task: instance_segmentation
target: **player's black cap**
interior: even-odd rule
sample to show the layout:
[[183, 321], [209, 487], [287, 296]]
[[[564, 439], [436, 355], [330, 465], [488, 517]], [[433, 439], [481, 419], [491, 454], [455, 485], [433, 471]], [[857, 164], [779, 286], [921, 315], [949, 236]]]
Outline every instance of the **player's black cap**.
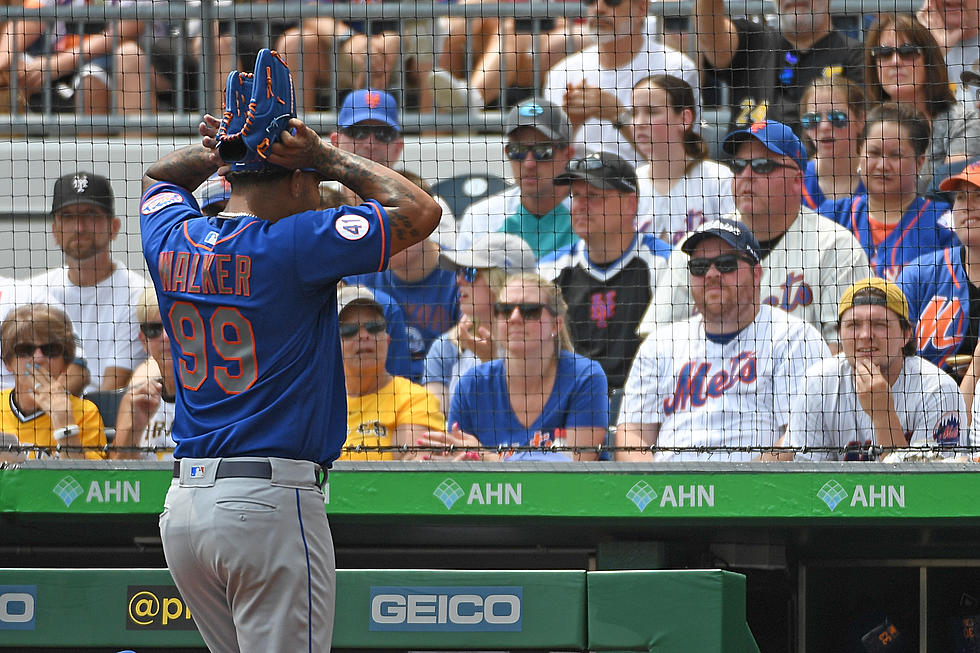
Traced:
[[618, 155], [607, 152], [601, 152], [570, 160], [563, 172], [555, 177], [554, 185], [569, 185], [575, 180], [583, 180], [598, 188], [607, 189], [614, 189], [622, 192], [633, 193], [638, 193], [638, 182], [634, 166]]
[[559, 106], [541, 98], [531, 98], [520, 103], [511, 109], [506, 118], [505, 125], [505, 133], [509, 134], [521, 127], [532, 127], [554, 141], [566, 144], [570, 142], [572, 130], [568, 116]]
[[681, 244], [681, 250], [689, 256], [698, 243], [710, 237], [716, 237], [721, 239], [738, 251], [747, 253], [757, 262], [761, 262], [761, 246], [751, 230], [742, 222], [728, 219], [716, 219], [703, 224], [691, 233]]
[[111, 215], [115, 215], [114, 206], [114, 196], [109, 179], [96, 174], [85, 172], [75, 172], [63, 176], [55, 182], [51, 212], [53, 214], [62, 209], [72, 205], [81, 204], [92, 204], [103, 208]]

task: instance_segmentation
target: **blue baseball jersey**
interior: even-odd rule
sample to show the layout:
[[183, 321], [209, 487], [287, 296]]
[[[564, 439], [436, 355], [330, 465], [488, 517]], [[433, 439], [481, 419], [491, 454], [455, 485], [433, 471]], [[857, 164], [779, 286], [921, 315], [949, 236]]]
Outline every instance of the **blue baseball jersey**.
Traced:
[[176, 445], [174, 457], [272, 456], [328, 464], [337, 457], [346, 437], [346, 397], [338, 330], [336, 282], [345, 275], [385, 268], [391, 255], [388, 216], [376, 201], [334, 210], [302, 212], [273, 223], [245, 214], [229, 218], [202, 216], [192, 193], [178, 186], [162, 182], [149, 188], [142, 198], [140, 212], [144, 256], [158, 296], [161, 315], [171, 341], [177, 382], [176, 413], [172, 432]]
[[970, 313], [970, 284], [962, 259], [962, 247], [957, 246], [930, 253], [913, 261], [906, 266], [896, 281], [903, 291], [909, 303], [910, 317], [915, 325], [916, 347], [919, 355], [941, 368], [950, 356], [958, 352], [968, 331], [968, 321]]
[[868, 195], [855, 195], [848, 198], [825, 202], [820, 208], [820, 213], [832, 219], [852, 232], [868, 255], [874, 271], [877, 276], [894, 281], [909, 262], [930, 252], [957, 245], [959, 240], [949, 228], [940, 224], [940, 217], [950, 209], [950, 204], [919, 197], [907, 208], [898, 224], [894, 226], [882, 242], [877, 245], [873, 243], [868, 213]]
[[[802, 195], [802, 204], [813, 210], [818, 210], [820, 206], [828, 200], [819, 184], [816, 168], [816, 161], [812, 159], [808, 161], [804, 176], [804, 185]], [[865, 194], [866, 190], [863, 181], [859, 181], [854, 191], [853, 195]]]
[[520, 423], [511, 406], [506, 385], [504, 359], [498, 359], [480, 365], [463, 374], [451, 399], [448, 424], [458, 423], [462, 431], [476, 436], [482, 445], [490, 447], [533, 446], [547, 446], [564, 443], [566, 429], [581, 427], [608, 428], [608, 387], [605, 373], [597, 362], [567, 351], [562, 351], [559, 358], [554, 385], [541, 414], [528, 428]]
[[424, 371], [424, 358], [435, 339], [455, 325], [460, 319], [459, 293], [455, 273], [438, 267], [422, 280], [411, 282], [404, 282], [389, 270], [370, 274], [362, 274], [346, 279], [349, 283], [363, 285], [373, 290], [379, 289], [391, 296], [401, 306], [409, 334], [409, 347], [413, 363], [411, 379], [421, 379]]

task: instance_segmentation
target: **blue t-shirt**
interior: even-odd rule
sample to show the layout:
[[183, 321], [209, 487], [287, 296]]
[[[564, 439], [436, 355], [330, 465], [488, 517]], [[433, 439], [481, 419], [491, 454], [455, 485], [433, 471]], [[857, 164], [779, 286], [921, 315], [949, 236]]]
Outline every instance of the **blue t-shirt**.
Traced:
[[563, 440], [565, 429], [581, 427], [608, 428], [608, 391], [606, 377], [598, 363], [573, 353], [562, 350], [559, 358], [554, 385], [542, 412], [527, 429], [522, 425], [512, 409], [506, 386], [504, 359], [499, 359], [479, 365], [462, 376], [450, 403], [448, 425], [458, 423], [462, 431], [476, 436], [485, 447], [537, 446], [548, 447], [557, 440]]
[[447, 396], [452, 397], [459, 380], [464, 373], [483, 362], [470, 350], [461, 350], [450, 335], [450, 331], [435, 340], [429, 350], [424, 362], [424, 372], [421, 385], [432, 383], [440, 383], [446, 386], [448, 391]]
[[824, 203], [818, 212], [850, 230], [868, 255], [872, 268], [877, 276], [894, 281], [901, 272], [904, 266], [919, 257], [944, 248], [959, 245], [958, 239], [952, 231], [939, 223], [939, 218], [951, 208], [949, 204], [919, 197], [908, 207], [900, 220], [878, 245], [873, 242], [868, 212], [868, 195], [855, 195], [850, 197]]
[[299, 213], [273, 223], [246, 214], [231, 218], [202, 216], [192, 193], [174, 184], [159, 183], [146, 190], [140, 206], [143, 251], [171, 343], [177, 381], [176, 410], [172, 433], [176, 444], [175, 457], [273, 456], [328, 464], [336, 459], [347, 435], [346, 397], [337, 319], [336, 284], [344, 275], [381, 269], [388, 264], [391, 240], [386, 211], [372, 199], [357, 207]]
[[422, 379], [424, 359], [433, 341], [457, 323], [460, 319], [459, 294], [455, 273], [438, 267], [422, 280], [411, 282], [402, 281], [389, 270], [377, 273], [357, 275], [347, 279], [349, 283], [363, 285], [373, 290], [380, 289], [397, 301], [403, 311], [409, 336], [409, 349], [413, 363], [411, 379]]

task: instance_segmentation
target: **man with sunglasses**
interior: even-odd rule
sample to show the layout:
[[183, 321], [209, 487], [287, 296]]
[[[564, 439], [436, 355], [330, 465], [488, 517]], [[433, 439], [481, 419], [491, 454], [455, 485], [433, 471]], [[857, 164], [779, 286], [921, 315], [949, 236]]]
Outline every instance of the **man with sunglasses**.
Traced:
[[638, 202], [638, 181], [633, 165], [615, 154], [602, 153], [571, 160], [564, 173], [555, 178], [555, 184], [571, 188], [571, 211], [573, 228], [581, 240], [558, 251], [542, 260], [538, 272], [558, 285], [568, 306], [567, 323], [576, 353], [598, 362], [605, 371], [610, 389], [622, 388], [640, 340], [636, 330], [650, 302], [671, 251], [670, 245], [650, 234], [637, 234], [633, 228]]
[[778, 28], [744, 18], [731, 19], [722, 0], [695, 0], [695, 29], [699, 51], [704, 59], [707, 72], [728, 85], [730, 112], [729, 131], [744, 128], [752, 123], [768, 119], [780, 121], [799, 129], [799, 103], [804, 90], [817, 77], [841, 74], [861, 85], [864, 79], [864, 60], [860, 43], [833, 29], [828, 0], [777, 0]]
[[699, 125], [701, 116], [700, 79], [697, 65], [686, 55], [666, 45], [647, 30], [648, 0], [586, 0], [589, 27], [598, 38], [595, 44], [560, 61], [548, 72], [543, 94], [551, 102], [564, 108], [573, 126], [573, 144], [578, 154], [604, 151], [616, 153], [637, 167], [645, 162], [625, 134], [624, 126], [630, 123], [629, 107], [633, 88], [638, 81], [651, 75], [666, 74], [681, 78], [693, 88], [697, 110], [693, 125]]
[[341, 459], [350, 460], [396, 460], [402, 458], [402, 453], [386, 448], [413, 446], [429, 431], [445, 432], [446, 420], [439, 407], [439, 400], [428, 390], [404, 377], [391, 375], [384, 367], [390, 338], [386, 332], [384, 309], [369, 289], [359, 286], [345, 286], [338, 290], [338, 317], [348, 402], [347, 437]]
[[119, 389], [127, 385], [133, 369], [142, 356], [134, 308], [146, 283], [145, 278], [112, 257], [110, 249], [121, 228], [121, 219], [115, 215], [115, 200], [110, 181], [101, 175], [80, 171], [64, 175], [55, 182], [51, 212], [51, 234], [64, 255], [65, 265], [33, 277], [29, 283], [36, 288], [47, 292], [69, 315], [78, 332], [87, 359], [90, 378], [86, 391]]
[[616, 433], [617, 461], [749, 460], [777, 442], [789, 421], [789, 401], [807, 366], [830, 354], [826, 344], [815, 327], [761, 302], [762, 252], [759, 243], [745, 224], [721, 218], [704, 224], [682, 241], [680, 251], [686, 256], [690, 287], [698, 315], [657, 329], [639, 348], [627, 381]]
[[[781, 309], [815, 326], [833, 349], [837, 347], [837, 305], [844, 290], [854, 282], [872, 275], [867, 255], [857, 240], [847, 229], [801, 205], [800, 201], [807, 158], [802, 143], [785, 124], [774, 121], [764, 121], [729, 134], [723, 142], [723, 148], [732, 158], [730, 164], [734, 172], [733, 191], [738, 216], [761, 241], [762, 303]], [[669, 263], [669, 282], [659, 287], [653, 303], [640, 328], [642, 334], [648, 334], [654, 326], [690, 317], [693, 306], [683, 256], [675, 250]]]
[[567, 187], [555, 185], [555, 177], [561, 173], [573, 154], [570, 144], [572, 129], [566, 114], [559, 106], [541, 98], [530, 98], [513, 107], [506, 116], [505, 127], [507, 141], [504, 148], [516, 184], [499, 193], [479, 201], [467, 208], [459, 223], [456, 250], [467, 250], [476, 239], [498, 231], [515, 234], [529, 244], [537, 259], [573, 243], [577, 238], [571, 228]]
[[151, 287], [145, 289], [136, 310], [140, 328], [140, 340], [149, 357], [135, 369], [131, 382], [120, 400], [115, 425], [115, 436], [110, 458], [118, 459], [172, 460], [174, 444], [171, 436], [176, 402], [176, 383], [170, 345], [170, 339], [164, 328], [155, 290]]

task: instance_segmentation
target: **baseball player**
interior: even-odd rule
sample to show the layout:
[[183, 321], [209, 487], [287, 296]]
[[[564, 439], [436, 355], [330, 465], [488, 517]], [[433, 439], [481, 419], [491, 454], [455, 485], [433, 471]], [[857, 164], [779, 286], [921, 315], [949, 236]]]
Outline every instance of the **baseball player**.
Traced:
[[826, 344], [815, 327], [760, 302], [761, 258], [758, 241], [744, 224], [725, 219], [706, 222], [681, 243], [681, 251], [689, 257], [690, 289], [699, 315], [658, 329], [640, 346], [625, 386], [615, 441], [617, 448], [616, 461], [750, 460], [760, 447], [770, 446], [778, 440], [789, 419], [789, 401], [807, 366], [830, 353]]
[[[194, 614], [196, 624], [211, 651], [328, 651], [331, 645], [335, 579], [332, 542], [323, 504], [324, 471], [338, 455], [346, 435], [346, 402], [337, 323], [336, 283], [344, 275], [384, 269], [391, 255], [426, 237], [439, 222], [440, 210], [427, 194], [390, 169], [331, 146], [297, 118], [289, 70], [276, 53], [260, 50], [253, 75], [234, 71], [228, 76], [224, 119], [205, 116], [201, 125], [202, 145], [190, 145], [165, 156], [145, 170], [140, 212], [144, 253], [156, 291], [177, 374], [174, 477], [160, 521], [164, 552], [178, 589]], [[192, 191], [217, 169], [229, 179], [233, 190], [225, 210], [213, 217], [202, 217]], [[367, 200], [358, 206], [318, 211], [320, 180], [337, 180]]]
[[[961, 445], [961, 432], [965, 437], [966, 411], [964, 401], [954, 380], [935, 366], [916, 355], [906, 298], [896, 283], [873, 277], [857, 282], [845, 291], [839, 306], [842, 353], [820, 361], [807, 370], [798, 394], [793, 399], [788, 428], [779, 445], [796, 449], [796, 460], [870, 460], [877, 448], [881, 459], [896, 449], [948, 449]], [[778, 459], [793, 459], [794, 453], [779, 452]]]
[[[832, 348], [837, 346], [837, 307], [842, 291], [851, 284], [872, 274], [867, 256], [856, 239], [841, 226], [801, 205], [799, 200], [806, 161], [804, 146], [787, 126], [774, 121], [763, 121], [728, 134], [723, 143], [724, 150], [734, 158], [731, 163], [735, 173], [733, 188], [738, 218], [747, 225], [761, 242], [762, 304], [781, 309], [817, 327]], [[665, 281], [659, 284], [654, 298], [638, 330], [646, 336], [655, 326], [689, 318], [693, 309], [684, 253], [675, 249], [669, 261]]]

